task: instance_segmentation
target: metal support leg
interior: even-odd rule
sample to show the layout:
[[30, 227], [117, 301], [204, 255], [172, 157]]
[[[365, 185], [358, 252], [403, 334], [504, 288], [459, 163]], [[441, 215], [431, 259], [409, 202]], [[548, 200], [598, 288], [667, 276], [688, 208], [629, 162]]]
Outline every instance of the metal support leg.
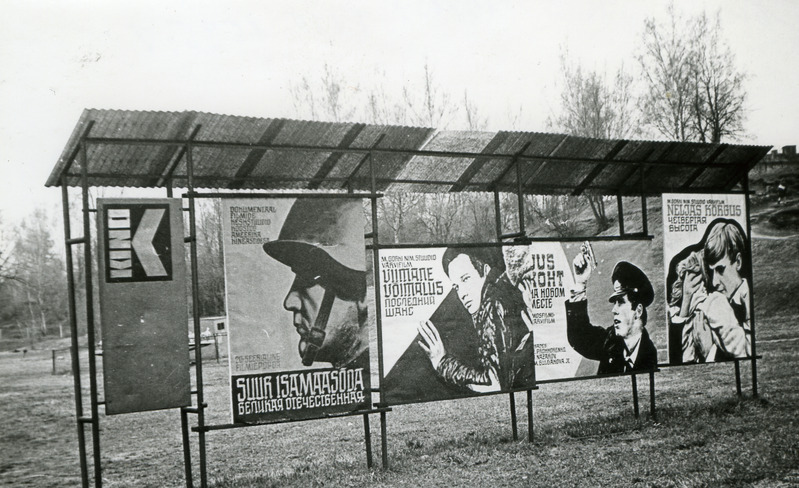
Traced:
[[739, 360], [736, 359], [734, 362], [735, 371], [736, 387], [737, 396], [740, 398], [742, 395], [741, 379], [740, 368]]
[[184, 457], [184, 463], [186, 484], [187, 488], [193, 488], [192, 471], [192, 463], [190, 449], [190, 432], [188, 424], [187, 413], [184, 407], [180, 409], [180, 414], [182, 437]]
[[[753, 398], [758, 398], [757, 379], [757, 375], [756, 360], [754, 356], [754, 347], [753, 349], [752, 368], [751, 372], [752, 378], [752, 382]], [[753, 342], [754, 345], [754, 339]]]
[[527, 403], [528, 425], [528, 442], [534, 442], [534, 428], [533, 405], [532, 390], [527, 390]]
[[363, 414], [364, 430], [364, 436], [366, 452], [367, 466], [368, 468], [372, 468], [373, 464], [372, 452], [371, 437], [369, 418], [368, 414]]
[[89, 484], [85, 433], [83, 425], [79, 420], [83, 415], [83, 407], [79, 349], [77, 321], [75, 284], [72, 248], [70, 241], [72, 240], [71, 233], [68, 192], [66, 180], [63, 176], [61, 183], [65, 241], [68, 305], [71, 341], [70, 351], [75, 403], [75, 416], [76, 420], [82, 488], [88, 488]]
[[516, 411], [515, 398], [514, 392], [509, 394], [510, 406], [511, 417], [512, 429], [512, 437], [514, 441], [518, 440], [518, 431]]
[[655, 398], [655, 376], [654, 371], [650, 371], [649, 374], [650, 398], [650, 414], [653, 421], [657, 421], [656, 407]]
[[634, 407], [634, 414], [637, 419], [639, 416], [639, 408], [638, 399], [637, 382], [636, 375], [632, 373], [631, 377], [632, 383], [632, 392]]
[[381, 433], [382, 465], [384, 470], [388, 469], [387, 441], [386, 416], [386, 412], [380, 412], [381, 429]]

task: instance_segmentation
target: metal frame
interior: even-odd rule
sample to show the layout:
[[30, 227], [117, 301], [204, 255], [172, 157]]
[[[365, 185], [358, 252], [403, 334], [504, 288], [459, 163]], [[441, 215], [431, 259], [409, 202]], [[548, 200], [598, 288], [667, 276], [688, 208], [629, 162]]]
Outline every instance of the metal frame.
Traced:
[[[497, 241], [492, 243], [457, 243], [461, 246], [506, 245], [554, 240], [525, 236], [524, 192], [540, 188], [554, 194], [553, 190], [571, 189], [574, 196], [587, 190], [604, 191], [616, 196], [619, 214], [619, 236], [588, 237], [592, 240], [652, 239], [648, 232], [646, 198], [661, 192], [647, 192], [645, 185], [648, 169], [658, 166], [697, 166], [693, 163], [666, 160], [670, 146], [657, 161], [615, 161], [611, 159], [626, 146], [626, 141], [620, 141], [602, 158], [577, 159], [553, 155], [569, 136], [564, 138], [549, 156], [524, 156], [527, 145], [515, 154], [507, 155], [449, 151], [433, 151], [377, 148], [385, 133], [369, 148], [353, 148], [346, 144], [331, 147], [272, 144], [273, 137], [266, 133], [258, 144], [214, 142], [194, 140], [201, 127], [196, 125], [187, 140], [97, 138], [88, 136], [95, 122], [90, 120], [79, 138], [78, 145], [60, 174], [66, 251], [68, 300], [77, 428], [82, 486], [89, 487], [88, 457], [84, 427], [91, 424], [94, 487], [102, 487], [99, 412], [99, 404], [96, 362], [91, 233], [89, 194], [89, 179], [120, 178], [126, 175], [89, 173], [87, 147], [91, 144], [112, 144], [172, 146], [180, 148], [154, 184], [165, 189], [168, 197], [172, 197], [174, 180], [185, 181], [187, 190], [183, 197], [188, 199], [189, 235], [184, 241], [190, 245], [194, 337], [200, 337], [199, 304], [196, 299], [199, 290], [196, 233], [196, 198], [303, 197], [357, 197], [370, 199], [372, 220], [371, 243], [364, 248], [371, 249], [376, 282], [378, 278], [378, 250], [402, 247], [440, 247], [448, 244], [394, 245], [380, 243], [377, 220], [377, 200], [384, 195], [377, 191], [379, 184], [394, 183], [452, 185], [451, 190], [475, 189], [493, 192]], [[331, 178], [326, 172], [319, 172], [310, 179], [276, 179], [254, 178], [246, 171], [233, 177], [199, 178], [194, 176], [193, 149], [198, 147], [235, 148], [256, 151], [276, 150], [283, 151], [327, 152], [335, 160], [343, 154], [363, 154], [362, 158], [350, 176]], [[471, 167], [476, 173], [485, 158], [506, 159], [510, 162], [498, 178], [488, 183], [471, 183], [463, 177], [457, 181], [427, 181], [380, 178], [376, 176], [374, 154], [390, 154], [410, 156], [432, 156], [475, 159]], [[206, 432], [215, 430], [252, 426], [240, 424], [206, 425], [201, 348], [196, 348], [195, 355], [197, 405], [179, 409], [184, 449], [184, 461], [187, 487], [193, 486], [190, 431], [198, 433], [201, 487], [207, 486]], [[71, 246], [83, 244], [84, 248], [86, 313], [89, 355], [90, 415], [85, 417], [80, 371], [75, 280]], [[276, 184], [298, 181], [311, 181], [315, 187], [323, 181], [341, 182], [347, 192], [308, 193], [228, 192], [201, 193], [194, 190], [197, 182], [209, 181], [239, 184], [247, 181]], [[577, 187], [529, 184], [533, 177], [522, 180], [522, 163], [543, 162], [540, 172], [550, 161], [576, 162], [596, 165]], [[379, 413], [383, 467], [388, 468], [386, 413], [392, 409], [381, 399], [373, 408], [329, 417], [363, 415], [367, 465], [372, 466], [370, 414]], [[503, 234], [499, 191], [509, 186], [500, 182], [514, 169], [516, 178], [515, 191], [517, 198], [519, 231]], [[72, 237], [69, 212], [68, 177], [80, 177], [82, 199], [83, 237]], [[526, 391], [528, 422], [528, 441], [533, 442], [533, 391], [539, 383], [592, 379], [600, 376], [585, 377], [540, 381], [533, 387], [509, 392], [513, 439], [518, 437], [515, 395], [517, 391]], [[639, 233], [625, 233], [622, 196], [641, 197], [643, 230]], [[591, 185], [607, 165], [628, 165], [631, 169], [618, 187]], [[752, 309], [752, 358], [734, 360], [737, 394], [741, 396], [740, 361], [751, 360], [753, 397], [758, 397], [756, 360], [755, 317]], [[694, 172], [679, 191], [683, 193], [708, 193], [703, 189], [692, 190], [686, 187], [709, 168], [730, 166], [715, 162], [726, 146], [722, 145]], [[380, 290], [375, 287], [375, 298], [378, 344], [378, 368], [381, 382], [384, 376]], [[749, 273], [752, 277], [750, 204], [748, 175], [744, 175], [743, 190], [746, 200], [747, 237], [749, 241]], [[369, 165], [369, 192], [353, 192], [352, 183], [366, 179], [355, 177], [365, 163]], [[649, 372], [651, 418], [656, 419], [654, 369]], [[636, 373], [622, 373], [631, 377], [635, 416], [639, 416]], [[637, 190], [622, 189], [627, 180], [638, 173], [640, 186]], [[173, 174], [183, 157], [186, 162], [186, 175]], [[197, 426], [189, 427], [188, 414], [197, 414]], [[70, 166], [75, 159], [80, 162], [80, 172], [70, 172]], [[727, 184], [735, 184], [741, 175], [735, 174]], [[581, 237], [557, 241], [585, 240]], [[140, 178], [144, 175], [127, 175], [132, 178]]]

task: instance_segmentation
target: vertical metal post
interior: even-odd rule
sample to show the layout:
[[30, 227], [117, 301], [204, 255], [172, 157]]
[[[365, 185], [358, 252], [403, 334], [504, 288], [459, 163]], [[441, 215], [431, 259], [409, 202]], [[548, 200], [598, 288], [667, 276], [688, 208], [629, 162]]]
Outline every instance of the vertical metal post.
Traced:
[[[752, 260], [752, 248], [751, 244], [752, 240], [750, 213], [749, 178], [748, 171], [743, 182], [743, 188], [745, 196], [747, 234], [748, 248], [748, 257], [747, 262], [748, 274], [751, 280], [750, 285], [750, 301], [754, 290], [754, 278]], [[751, 338], [751, 369], [753, 397], [758, 398], [756, 355], [757, 357], [756, 346], [756, 325], [754, 308], [750, 302], [750, 316]]]
[[[373, 243], [372, 253], [373, 263], [375, 303], [376, 324], [377, 330], [378, 363], [379, 377], [381, 382], [380, 389], [380, 403], [385, 404], [384, 392], [382, 388], [382, 383], [384, 376], [384, 371], [382, 329], [382, 315], [380, 287], [378, 286], [379, 280], [379, 231], [377, 209], [376, 190], [376, 182], [375, 163], [371, 150], [369, 154], [370, 189], [372, 194], [370, 201], [371, 205], [372, 235]], [[383, 469], [388, 469], [387, 440], [386, 415], [385, 412], [380, 412], [381, 434], [381, 447], [382, 463]], [[382, 139], [383, 135], [379, 138]]]
[[501, 207], [499, 193], [495, 188], [494, 192], [495, 217], [495, 223], [497, 239], [498, 242], [501, 242], [502, 228], [501, 211]]
[[653, 421], [657, 421], [656, 407], [655, 400], [655, 377], [654, 370], [650, 370], [649, 375], [650, 399], [650, 414]]
[[619, 235], [622, 236], [625, 234], [624, 221], [623, 202], [621, 194], [617, 194], [618, 221], [619, 229]]
[[520, 235], [523, 236], [526, 234], [525, 229], [525, 223], [524, 200], [522, 191], [521, 170], [521, 165], [519, 160], [515, 159], [514, 163], [516, 166], [517, 192], [518, 206], [519, 228]]
[[86, 302], [87, 337], [89, 353], [89, 363], [90, 383], [91, 417], [95, 486], [100, 488], [102, 484], [100, 442], [98, 406], [98, 397], [95, 346], [96, 342], [95, 335], [92, 264], [91, 228], [88, 187], [88, 165], [87, 146], [84, 139], [80, 144], [83, 221], [84, 247], [85, 286]]
[[528, 389], [526, 392], [527, 400], [528, 427], [528, 442], [534, 442], [534, 424], [533, 407], [533, 403], [532, 390]]
[[634, 413], [636, 418], [640, 417], [639, 416], [639, 407], [638, 400], [637, 381], [635, 373], [630, 375], [632, 382], [632, 392], [634, 408]]
[[192, 469], [192, 465], [190, 447], [190, 432], [188, 422], [187, 413], [185, 407], [181, 407], [180, 412], [180, 416], [182, 437], [184, 458], [184, 465], [186, 484], [186, 488], [193, 488]]
[[641, 191], [640, 195], [641, 201], [642, 223], [642, 231], [643, 235], [648, 235], [648, 223], [647, 212], [645, 186], [644, 181], [645, 173], [641, 165]]
[[207, 488], [206, 443], [206, 435], [204, 413], [205, 406], [204, 401], [202, 366], [202, 354], [199, 342], [201, 338], [199, 301], [199, 288], [196, 231], [196, 213], [194, 193], [193, 156], [191, 141], [186, 144], [187, 178], [187, 185], [189, 204], [190, 248], [192, 287], [192, 306], [193, 324], [195, 343], [199, 346], [195, 348], [195, 369], [196, 373], [199, 455], [201, 483], [202, 488]]
[[512, 427], [512, 437], [514, 441], [518, 440], [518, 431], [516, 410], [515, 397], [514, 392], [509, 392], [510, 407]]
[[66, 177], [62, 176], [61, 182], [62, 198], [62, 207], [64, 223], [66, 265], [69, 319], [71, 339], [71, 360], [75, 401], [75, 408], [82, 486], [84, 488], [88, 488], [88, 473], [86, 451], [86, 445], [84, 427], [80, 419], [83, 415], [82, 389], [81, 382], [76, 305], [75, 289], [74, 266], [72, 253], [70, 217], [68, 191]]
[[734, 365], [735, 370], [736, 390], [737, 396], [740, 398], [742, 395], [741, 380], [740, 367], [739, 360], [735, 358]]
[[[374, 159], [371, 151], [368, 156], [369, 160], [370, 182], [370, 186], [372, 197], [370, 200], [371, 204], [372, 235], [373, 245], [373, 250], [372, 254], [373, 262], [375, 301], [375, 308], [377, 331], [378, 361], [379, 376], [381, 380], [384, 376], [384, 367], [382, 345], [381, 295], [379, 285], [379, 229], [378, 222], [377, 201], [374, 196], [376, 193], [376, 177], [374, 165]], [[380, 401], [383, 402], [382, 396]]]
[[219, 354], [219, 350], [218, 337], [216, 332], [214, 332], [213, 336], [214, 340], [215, 350], [215, 356], [217, 364], [221, 363], [220, 362]]
[[363, 414], [364, 432], [364, 436], [366, 452], [367, 460], [367, 467], [370, 468], [373, 466], [373, 461], [371, 439], [371, 435], [369, 419], [369, 414]]
[[386, 416], [386, 412], [381, 410], [380, 414], [381, 430], [381, 446], [382, 464], [383, 470], [388, 469], [387, 439]]

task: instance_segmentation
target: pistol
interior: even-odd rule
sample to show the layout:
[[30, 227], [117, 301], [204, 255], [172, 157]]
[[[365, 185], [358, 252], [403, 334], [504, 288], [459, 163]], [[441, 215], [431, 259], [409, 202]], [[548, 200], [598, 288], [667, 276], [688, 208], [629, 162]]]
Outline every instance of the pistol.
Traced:
[[592, 270], [597, 268], [597, 264], [596, 259], [594, 254], [593, 249], [589, 241], [585, 241], [581, 246], [581, 252], [583, 255], [587, 264]]

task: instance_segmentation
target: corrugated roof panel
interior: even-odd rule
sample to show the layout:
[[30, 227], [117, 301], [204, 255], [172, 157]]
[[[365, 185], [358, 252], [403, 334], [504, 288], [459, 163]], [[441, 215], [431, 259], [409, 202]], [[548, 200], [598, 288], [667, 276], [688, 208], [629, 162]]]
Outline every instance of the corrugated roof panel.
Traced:
[[[376, 148], [387, 149], [415, 151], [422, 147], [434, 132], [434, 129], [413, 127], [387, 126], [368, 126], [366, 132], [369, 133], [369, 143], [361, 147], [372, 147], [379, 137], [383, 136]], [[398, 174], [412, 157], [412, 154], [390, 153], [374, 153], [372, 157], [374, 161], [375, 176], [379, 181], [392, 180], [396, 179]], [[367, 159], [353, 176], [356, 189], [369, 190], [370, 171]], [[389, 183], [380, 183], [376, 187], [383, 192], [389, 187]]]
[[[465, 158], [414, 156], [405, 165], [403, 169], [396, 174], [396, 178], [403, 180], [408, 179], [422, 182], [426, 180], [443, 181], [452, 181], [451, 187], [457, 182], [459, 176], [464, 174], [478, 158], [471, 157]], [[474, 152], [479, 154], [495, 136], [491, 133], [462, 131], [443, 131], [437, 133], [422, 149], [428, 151]], [[443, 191], [449, 191], [448, 187]]]
[[[742, 178], [748, 169], [768, 152], [769, 147], [647, 141], [602, 140], [544, 133], [441, 131], [425, 128], [256, 118], [193, 112], [158, 112], [103, 110], [84, 110], [46, 184], [59, 186], [61, 173], [71, 164], [67, 185], [80, 185], [80, 163], [72, 163], [89, 121], [93, 121], [88, 150], [90, 185], [145, 186], [163, 185], [162, 179], [173, 167], [174, 185], [186, 184], [186, 159], [181, 142], [186, 141], [195, 128], [200, 127], [192, 153], [196, 185], [211, 188], [337, 189], [345, 187], [348, 177], [354, 190], [369, 190], [371, 171], [365, 153], [343, 153], [325, 148], [371, 148], [382, 137], [372, 156], [379, 189], [425, 189], [434, 191], [517, 190], [516, 173], [510, 157], [521, 153], [522, 186], [531, 193], [582, 191], [640, 192], [641, 172], [649, 193], [683, 188], [694, 191], [723, 191]], [[139, 144], [99, 143], [99, 139], [164, 141], [164, 144]], [[451, 157], [419, 154], [419, 150], [470, 153]], [[396, 180], [429, 182], [408, 188]], [[261, 147], [236, 147], [223, 144], [257, 145]], [[319, 149], [298, 151], [302, 147]]]

